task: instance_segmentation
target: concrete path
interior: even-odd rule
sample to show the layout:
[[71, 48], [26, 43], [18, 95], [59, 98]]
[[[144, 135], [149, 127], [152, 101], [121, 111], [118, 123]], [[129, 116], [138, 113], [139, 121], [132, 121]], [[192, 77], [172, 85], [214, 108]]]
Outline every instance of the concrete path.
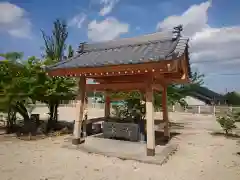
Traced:
[[164, 164], [169, 158], [172, 155], [176, 152], [178, 148], [178, 144], [170, 143], [166, 145], [158, 146], [156, 148], [155, 152], [155, 156], [146, 156], [146, 144], [144, 143], [115, 140], [99, 138], [89, 136], [91, 137], [87, 137], [85, 143], [78, 146], [77, 147], [72, 145], [70, 141], [66, 143], [66, 145], [61, 146], [69, 149], [73, 149], [81, 151], [87, 153], [91, 153], [103, 155], [109, 157], [115, 157], [119, 158], [123, 160], [133, 160], [144, 163], [160, 165]]

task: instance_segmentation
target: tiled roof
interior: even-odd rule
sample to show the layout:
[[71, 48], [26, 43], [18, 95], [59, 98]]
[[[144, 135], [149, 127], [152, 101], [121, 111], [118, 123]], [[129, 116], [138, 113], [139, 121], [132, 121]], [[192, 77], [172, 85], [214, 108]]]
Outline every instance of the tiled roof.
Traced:
[[80, 48], [82, 48], [80, 52], [72, 58], [61, 62], [49, 67], [49, 69], [75, 68], [86, 67], [97, 67], [114, 65], [129, 64], [138, 64], [148, 62], [155, 62], [163, 60], [169, 60], [176, 56], [178, 57], [182, 55], [185, 51], [187, 47], [188, 42], [188, 38], [184, 38], [172, 32], [157, 32], [157, 33], [141, 36], [139, 37], [122, 39], [111, 41], [99, 43], [91, 44], [84, 43]]

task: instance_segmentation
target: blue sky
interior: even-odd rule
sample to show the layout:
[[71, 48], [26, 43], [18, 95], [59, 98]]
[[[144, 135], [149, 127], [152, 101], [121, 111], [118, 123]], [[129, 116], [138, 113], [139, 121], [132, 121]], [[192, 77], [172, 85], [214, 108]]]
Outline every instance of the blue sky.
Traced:
[[239, 22], [240, 12], [237, 7], [240, 7], [240, 1], [236, 0], [215, 0], [211, 1], [193, 0], [150, 0], [146, 1], [134, 0], [16, 0], [4, 1], [0, 0], [0, 52], [17, 51], [23, 51], [26, 57], [34, 55], [40, 57], [43, 44], [40, 29], [51, 33], [52, 23], [57, 18], [65, 19], [68, 23], [68, 27], [69, 35], [67, 43], [72, 45], [76, 48], [80, 42], [87, 41], [100, 41], [109, 40], [121, 37], [130, 37], [154, 32], [160, 30], [170, 29], [174, 26], [180, 24], [184, 24], [184, 35], [190, 37], [191, 55], [192, 68], [205, 74], [205, 85], [210, 88], [219, 92], [223, 92], [227, 89], [240, 91], [240, 83], [236, 83], [240, 76], [240, 20]]

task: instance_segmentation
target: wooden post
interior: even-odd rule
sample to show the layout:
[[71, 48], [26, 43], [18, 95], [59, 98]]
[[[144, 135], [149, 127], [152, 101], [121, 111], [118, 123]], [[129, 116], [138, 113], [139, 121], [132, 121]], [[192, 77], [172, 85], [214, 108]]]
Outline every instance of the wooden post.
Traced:
[[213, 105], [213, 113], [214, 117], [216, 114], [216, 107], [217, 106]]
[[170, 136], [169, 125], [168, 113], [167, 98], [167, 87], [166, 84], [163, 88], [162, 95], [162, 104], [163, 118], [164, 124], [165, 122], [164, 129], [164, 135], [167, 141], [168, 139], [169, 141]]
[[198, 109], [198, 114], [201, 114], [201, 106], [199, 104]]
[[76, 116], [74, 126], [74, 130], [73, 135], [74, 137], [72, 141], [72, 144], [77, 145], [81, 143], [81, 131], [83, 118], [84, 110], [85, 93], [86, 87], [86, 78], [84, 77], [80, 77], [79, 80], [79, 94], [77, 98], [76, 109]]
[[82, 124], [83, 129], [82, 127], [83, 133], [83, 137], [84, 139], [87, 135], [87, 130], [86, 129], [88, 117], [88, 100], [87, 93], [85, 93], [84, 104], [84, 111], [83, 115], [84, 113], [83, 117], [84, 115], [83, 120], [83, 126]]
[[[145, 121], [142, 119], [139, 125], [140, 125], [140, 142], [145, 144], [146, 142], [146, 132]], [[146, 106], [146, 102], [144, 98], [145, 92], [146, 91], [142, 90], [140, 91], [141, 95], [141, 103], [145, 104], [143, 105]], [[144, 108], [145, 109], [141, 109], [142, 112], [145, 113], [146, 109]]]
[[105, 93], [105, 115], [106, 119], [108, 117], [110, 117], [110, 98], [109, 93], [107, 90]]
[[147, 129], [146, 127], [147, 133], [147, 156], [155, 156], [155, 134], [154, 117], [153, 98], [153, 90], [151, 86], [150, 87], [146, 89], [146, 121]]

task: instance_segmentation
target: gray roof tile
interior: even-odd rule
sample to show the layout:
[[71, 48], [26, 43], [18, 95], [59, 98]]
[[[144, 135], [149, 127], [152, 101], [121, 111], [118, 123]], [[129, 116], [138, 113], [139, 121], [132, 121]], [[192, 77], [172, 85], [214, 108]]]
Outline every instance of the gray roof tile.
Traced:
[[131, 64], [135, 64], [154, 61], [166, 60], [171, 59], [172, 55], [181, 56], [184, 52], [187, 47], [188, 39], [180, 37], [173, 38], [173, 33], [167, 32], [159, 32], [152, 34], [133, 38], [129, 38], [111, 41], [93, 44], [84, 44], [84, 48], [83, 52], [78, 54], [72, 58], [65, 61], [60, 62], [48, 68], [51, 69], [73, 68], [82, 67], [97, 67], [109, 65]]

